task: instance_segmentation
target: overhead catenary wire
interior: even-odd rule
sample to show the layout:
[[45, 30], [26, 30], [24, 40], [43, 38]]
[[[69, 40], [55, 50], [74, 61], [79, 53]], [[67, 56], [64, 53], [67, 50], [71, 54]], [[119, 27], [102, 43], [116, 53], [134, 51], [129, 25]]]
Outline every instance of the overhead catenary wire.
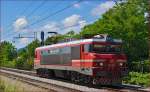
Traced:
[[[24, 15], [26, 12], [31, 6], [31, 4], [32, 6], [34, 2], [32, 0], [29, 4], [28, 2], [27, 8], [26, 6], [21, 13], [18, 15]], [[11, 29], [12, 24], [8, 24], [7, 27], [9, 29]], [[14, 21], [18, 18], [16, 17], [12, 20]]]
[[56, 15], [61, 12], [72, 7], [76, 4], [80, 3], [82, 0], [81, 0], [77, 1], [77, 2], [67, 6], [53, 13], [52, 13], [45, 17], [41, 19], [34, 22], [26, 27], [27, 28], [34, 25], [39, 23], [51, 17]]
[[47, 0], [43, 0], [40, 4], [27, 15], [26, 16], [26, 17], [30, 17], [32, 15], [45, 4]]
[[[32, 23], [26, 27], [24, 28], [29, 28], [29, 27], [39, 23], [45, 20], [54, 15], [55, 15], [60, 12], [66, 9], [71, 7], [75, 4], [79, 3], [84, 0], [79, 0], [79, 1], [64, 8], [53, 13], [48, 16], [38, 20]], [[16, 31], [16, 33], [17, 33], [17, 32]]]
[[[61, 12], [65, 11], [65, 10], [70, 8], [74, 6], [74, 4], [77, 4], [81, 2], [82, 1], [84, 0], [80, 0], [76, 2], [67, 6], [62, 9], [59, 10], [55, 12], [50, 14], [47, 16], [43, 18], [38, 20], [24, 28], [29, 28], [29, 27], [39, 23], [49, 18], [50, 17], [52, 17], [56, 15]], [[20, 31], [16, 31], [16, 32], [13, 33], [15, 34], [19, 32]], [[6, 36], [12, 35], [10, 34]], [[7, 38], [6, 37], [6, 39], [7, 39]]]
[[[24, 28], [29, 28], [29, 27], [39, 23], [49, 18], [49, 17], [51, 17], [62, 11], [61, 12], [73, 6], [72, 5], [75, 5], [73, 4], [66, 7], [51, 14], [48, 16], [38, 20], [32, 23], [26, 27]], [[82, 0], [79, 0], [77, 3], [80, 3]], [[19, 31], [14, 33], [18, 33]], [[76, 3], [75, 4], [76, 4]]]
[[[39, 16], [43, 16], [43, 14], [46, 15], [44, 14], [48, 14], [49, 10], [50, 12], [50, 8], [46, 8], [48, 9], [44, 9], [44, 11], [37, 15]], [[58, 2], [56, 3], [51, 6], [52, 8], [51, 9], [54, 9], [60, 5], [60, 2]]]
[[[32, 10], [31, 12], [27, 15], [26, 18], [29, 18], [33, 13], [36, 12], [39, 8], [41, 8], [47, 0], [42, 1], [35, 9]], [[13, 33], [10, 33], [5, 36], [12, 35]], [[29, 4], [30, 6], [32, 3]], [[11, 28], [10, 30], [12, 30], [12, 28], [10, 27]], [[23, 11], [26, 11], [26, 10], [23, 10]], [[14, 21], [15, 21], [15, 20]], [[10, 25], [11, 26], [11, 25]], [[17, 32], [16, 32], [17, 33]]]
[[[32, 11], [33, 12], [28, 14], [26, 17], [26, 18], [28, 17], [29, 18], [31, 16], [32, 13], [36, 12], [37, 10], [43, 6], [43, 4], [45, 4], [46, 2], [45, 2], [46, 0], [44, 0], [43, 2], [42, 1], [40, 5], [38, 5], [39, 7], [37, 7]], [[32, 2], [28, 5], [28, 8], [23, 10], [23, 12], [21, 13], [22, 16], [30, 8], [29, 5], [32, 5], [32, 3], [34, 3], [34, 2]], [[53, 5], [53, 7], [56, 6], [60, 5], [57, 3], [55, 5]], [[47, 12], [49, 9], [46, 9], [43, 13], [40, 14], [43, 14], [44, 12]], [[9, 35], [13, 33], [10, 33], [5, 36]], [[17, 20], [15, 19], [14, 21]], [[11, 26], [10, 24], [9, 26]], [[29, 15], [30, 15], [30, 16]], [[10, 27], [11, 28], [11, 27]], [[11, 30], [11, 29], [10, 29]]]
[[[64, 30], [74, 27], [80, 26], [80, 24], [79, 23], [69, 26], [64, 27], [61, 25], [56, 26], [60, 29], [58, 30]], [[44, 30], [40, 30], [40, 31], [32, 31], [32, 33], [36, 33], [34, 32], [38, 33], [39, 32], [39, 33]], [[89, 24], [93, 22], [89, 21], [88, 21]], [[84, 18], [85, 20], [85, 17]], [[86, 26], [86, 25], [85, 24], [85, 26]], [[50, 31], [50, 30], [49, 29], [49, 31]]]
[[[33, 9], [28, 15], [27, 13], [26, 18], [28, 18], [40, 8], [45, 4], [47, 0], [42, 1], [35, 9]], [[29, 5], [31, 5], [35, 2], [31, 1], [33, 2], [29, 3], [28, 8], [24, 9], [22, 13], [20, 14], [22, 15], [30, 8]], [[5, 36], [7, 36], [13, 34], [11, 33], [10, 33]], [[14, 30], [10, 27], [11, 28], [7, 30]], [[14, 22], [16, 20], [15, 18]], [[10, 24], [9, 26], [11, 26]]]

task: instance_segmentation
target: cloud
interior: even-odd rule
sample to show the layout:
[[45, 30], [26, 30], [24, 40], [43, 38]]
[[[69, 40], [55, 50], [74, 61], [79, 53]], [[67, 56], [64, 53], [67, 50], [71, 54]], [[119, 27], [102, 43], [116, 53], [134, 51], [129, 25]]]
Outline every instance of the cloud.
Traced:
[[46, 32], [51, 31], [55, 31], [56, 32], [60, 30], [60, 28], [59, 28], [57, 23], [55, 22], [51, 22], [47, 24], [42, 27], [43, 31], [48, 31]]
[[80, 28], [83, 28], [86, 24], [87, 26], [87, 24], [86, 20], [83, 20], [79, 21]]
[[92, 8], [91, 14], [95, 16], [99, 16], [103, 14], [115, 5], [115, 2], [111, 1], [107, 1], [103, 3], [102, 3], [94, 8], [93, 10]]
[[73, 6], [76, 8], [80, 8], [80, 4], [74, 4]]
[[[84, 21], [81, 16], [76, 14], [74, 14], [72, 15], [67, 17], [62, 20], [61, 21], [61, 22], [52, 21], [48, 22], [44, 25], [38, 28], [30, 30], [30, 32], [34, 31], [39, 32], [43, 30], [45, 33], [45, 39], [48, 35], [49, 36], [52, 34], [48, 34], [46, 33], [51, 31], [52, 33], [52, 31], [60, 33], [58, 34], [63, 34], [69, 31], [74, 30], [75, 32], [79, 32], [83, 26], [84, 27], [87, 23], [85, 19]], [[38, 35], [38, 38], [40, 38], [40, 35]], [[27, 29], [26, 33], [28, 31]]]
[[28, 44], [29, 42], [29, 38], [23, 38], [19, 41], [23, 44]]
[[72, 26], [78, 24], [79, 20], [80, 22], [81, 16], [76, 14], [75, 14], [73, 15], [72, 15], [64, 19], [62, 22], [65, 28], [66, 27]]
[[17, 19], [13, 24], [15, 31], [19, 31], [23, 29], [23, 28], [27, 26], [28, 22], [26, 18], [25, 17], [21, 17]]
[[65, 33], [71, 30], [73, 30], [77, 32], [79, 32], [81, 28], [85, 26], [87, 24], [85, 19], [84, 21], [81, 16], [76, 14], [74, 14], [70, 16], [65, 18], [66, 19], [62, 20], [62, 23], [65, 29], [64, 32]]

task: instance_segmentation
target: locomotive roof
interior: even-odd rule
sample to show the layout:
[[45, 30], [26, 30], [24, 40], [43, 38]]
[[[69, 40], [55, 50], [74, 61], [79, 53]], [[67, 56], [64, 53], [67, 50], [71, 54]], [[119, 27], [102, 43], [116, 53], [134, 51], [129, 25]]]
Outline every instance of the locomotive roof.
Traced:
[[[52, 45], [48, 45], [36, 48], [36, 50], [39, 49], [52, 48], [50, 47], [54, 48], [52, 47], [63, 46], [69, 45], [78, 44], [90, 42], [109, 42], [111, 41], [106, 41], [106, 39], [90, 38], [92, 39], [83, 39], [72, 41], [61, 43], [54, 44]], [[114, 40], [110, 42], [118, 43], [122, 43], [122, 40], [112, 39]]]

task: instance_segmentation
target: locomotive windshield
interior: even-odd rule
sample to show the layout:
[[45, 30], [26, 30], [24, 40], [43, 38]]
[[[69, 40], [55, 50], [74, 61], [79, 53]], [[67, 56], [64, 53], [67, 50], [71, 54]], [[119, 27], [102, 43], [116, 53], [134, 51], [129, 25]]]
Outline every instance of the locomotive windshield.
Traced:
[[85, 51], [88, 52], [101, 53], [121, 53], [122, 49], [121, 45], [104, 45], [96, 44], [93, 44], [89, 45], [85, 45]]

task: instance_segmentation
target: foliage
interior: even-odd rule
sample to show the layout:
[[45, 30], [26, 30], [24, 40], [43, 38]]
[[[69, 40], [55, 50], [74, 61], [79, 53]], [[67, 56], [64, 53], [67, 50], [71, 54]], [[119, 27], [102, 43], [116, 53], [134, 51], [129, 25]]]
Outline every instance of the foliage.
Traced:
[[33, 69], [34, 59], [35, 58], [30, 58], [32, 59], [28, 59], [25, 63], [24, 61], [23, 68], [23, 69], [28, 70], [29, 70]]
[[138, 72], [142, 72], [146, 73], [150, 72], [150, 64], [149, 60], [142, 60], [140, 61], [134, 61], [130, 63], [129, 62], [129, 66], [131, 70], [132, 71]]
[[[61, 34], [56, 35], [49, 37], [45, 40], [45, 45], [55, 44], [56, 43], [66, 39], [67, 38], [78, 38], [78, 39], [82, 37], [84, 38], [88, 38], [98, 34], [108, 34], [115, 38], [120, 38], [122, 39], [124, 43], [123, 45], [124, 51], [126, 54], [128, 58], [129, 64], [129, 68], [134, 71], [137, 71], [135, 72], [130, 72], [128, 77], [126, 77], [124, 82], [126, 83], [144, 85], [144, 86], [148, 86], [150, 82], [150, 77], [149, 79], [150, 74], [146, 73], [150, 71], [149, 66], [150, 65], [149, 61], [145, 60], [143, 66], [144, 74], [137, 72], [141, 72], [141, 65], [140, 61], [143, 59], [147, 59], [148, 57], [148, 27], [146, 22], [147, 20], [145, 16], [144, 15], [146, 11], [147, 13], [148, 7], [148, 0], [129, 0], [126, 2], [120, 3], [116, 6], [115, 6], [100, 17], [98, 20], [91, 24], [86, 25], [79, 34], [77, 34], [73, 31], [72, 30], [63, 35]], [[39, 40], [34, 40], [36, 41], [31, 42], [28, 46], [23, 49], [19, 50], [17, 54], [15, 53], [17, 52], [14, 46], [10, 43], [5, 41], [1, 43], [0, 48], [0, 63], [1, 63], [5, 66], [14, 67], [22, 69], [29, 69], [29, 70], [33, 68], [33, 64], [34, 54], [35, 48], [40, 46], [40, 44]]]
[[54, 44], [62, 40], [63, 38], [64, 40], [64, 36], [59, 34], [59, 35], [52, 36], [47, 38], [45, 41], [45, 45], [49, 45]]
[[39, 40], [36, 40], [32, 42], [28, 45], [26, 51], [27, 49], [28, 58], [33, 58], [34, 56], [35, 49], [40, 46], [40, 44]]
[[22, 49], [19, 51], [18, 52], [18, 57], [15, 61], [15, 66], [16, 68], [29, 70], [33, 69], [34, 55], [35, 49], [40, 46], [40, 44], [39, 40], [34, 40], [36, 41], [31, 42], [26, 48]]
[[108, 34], [116, 38], [121, 38], [124, 42], [123, 47], [125, 52], [128, 56], [129, 61], [134, 61], [139, 60], [142, 58], [147, 58], [148, 56], [148, 28], [146, 23], [146, 19], [144, 16], [144, 14], [147, 10], [147, 4], [146, 0], [128, 0], [128, 2], [126, 3], [121, 3], [114, 7], [104, 14], [103, 14], [101, 18], [92, 24], [90, 24], [84, 27], [82, 32], [81, 30], [80, 34], [81, 36], [86, 37], [87, 35], [91, 37], [92, 36], [98, 34]]
[[124, 83], [131, 84], [139, 85], [144, 86], [150, 86], [150, 73], [144, 73], [144, 74], [136, 72], [130, 72], [128, 78], [127, 76], [124, 80]]
[[24, 67], [23, 66], [26, 61], [25, 60], [23, 57], [18, 57], [15, 61], [15, 67], [19, 69], [23, 69]]
[[56, 44], [56, 43], [65, 41], [66, 39], [75, 38], [81, 38], [79, 36], [81, 35], [76, 34], [73, 30], [71, 31], [70, 31], [63, 35], [60, 34], [49, 37], [45, 40], [45, 45], [47, 45]]
[[2, 65], [2, 66], [11, 68], [15, 68], [15, 60], [11, 61], [5, 61]]
[[10, 64], [12, 60], [13, 61], [17, 56], [17, 52], [15, 46], [12, 45], [12, 43], [4, 41], [5, 42], [1, 42], [0, 47], [0, 57], [1, 55], [0, 60], [0, 62], [3, 66], [5, 63], [5, 66], [7, 62], [8, 63]]
[[5, 41], [1, 43], [1, 47], [0, 51], [1, 50], [0, 54], [1, 56], [1, 60], [0, 58], [2, 66], [14, 68], [24, 69], [28, 69], [29, 70], [33, 68], [33, 64], [34, 54], [35, 48], [39, 47], [40, 45], [40, 44], [39, 40], [36, 40], [32, 42], [26, 47], [17, 51], [14, 46], [10, 43], [9, 42], [5, 42]]

